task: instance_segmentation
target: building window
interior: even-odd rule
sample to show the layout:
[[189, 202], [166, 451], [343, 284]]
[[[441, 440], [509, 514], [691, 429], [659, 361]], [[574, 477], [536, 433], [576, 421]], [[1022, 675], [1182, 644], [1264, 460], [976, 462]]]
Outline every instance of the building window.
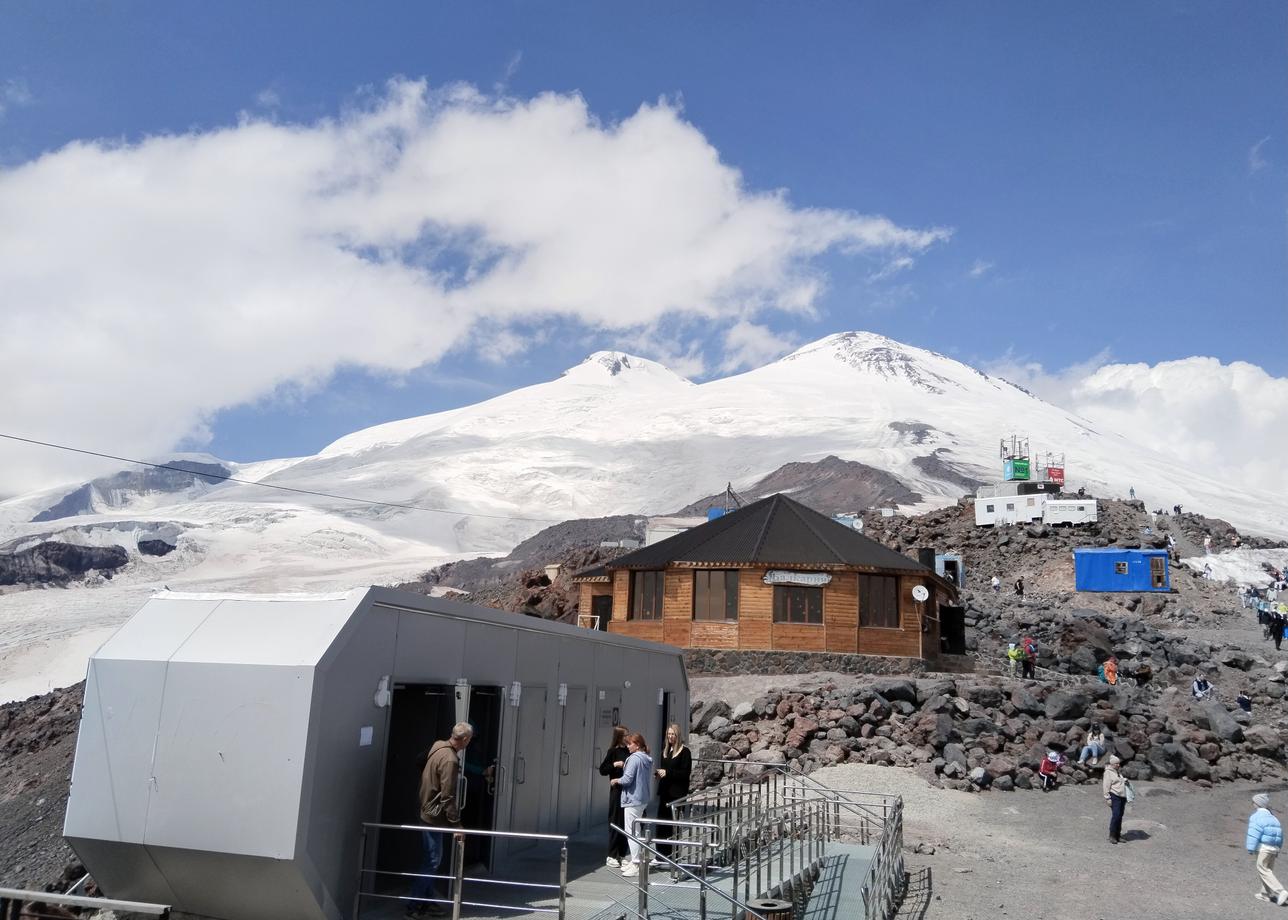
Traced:
[[1026, 507], [1034, 507], [1035, 503], [1035, 499], [1031, 497], [1026, 500]]
[[1007, 503], [1005, 508], [1009, 511], [1014, 511], [1015, 507], [1014, 503]]
[[738, 617], [738, 595], [739, 574], [738, 570], [699, 570], [694, 572], [693, 599], [693, 619], [699, 621], [736, 621]]
[[658, 620], [662, 618], [664, 571], [636, 571], [631, 573], [631, 592], [628, 619], [643, 620]]
[[1128, 574], [1128, 562], [1115, 562], [1115, 573], [1124, 575]]
[[986, 504], [986, 513], [995, 513], [995, 506], [992, 504]]
[[774, 623], [809, 624], [823, 624], [823, 588], [794, 585], [774, 585]]
[[874, 575], [862, 575], [858, 576], [859, 623], [861, 627], [900, 628], [899, 603], [899, 580], [897, 576]]

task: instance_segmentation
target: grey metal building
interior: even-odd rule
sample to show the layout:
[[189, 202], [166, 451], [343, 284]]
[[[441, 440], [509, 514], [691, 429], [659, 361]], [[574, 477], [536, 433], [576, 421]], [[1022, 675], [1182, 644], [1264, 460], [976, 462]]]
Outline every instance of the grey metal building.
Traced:
[[[339, 595], [295, 597], [158, 594], [147, 602], [90, 660], [64, 834], [108, 896], [169, 904], [186, 913], [230, 920], [349, 917], [353, 907], [361, 822], [416, 823], [419, 756], [457, 720], [471, 720], [477, 732], [466, 756], [466, 827], [574, 834], [607, 821], [607, 787], [596, 771], [614, 722], [624, 722], [657, 744], [667, 721], [687, 722], [688, 688], [681, 649], [386, 588], [370, 588]], [[416, 872], [420, 841], [389, 833], [380, 840], [381, 865]], [[469, 858], [488, 864], [506, 855], [479, 841]]]

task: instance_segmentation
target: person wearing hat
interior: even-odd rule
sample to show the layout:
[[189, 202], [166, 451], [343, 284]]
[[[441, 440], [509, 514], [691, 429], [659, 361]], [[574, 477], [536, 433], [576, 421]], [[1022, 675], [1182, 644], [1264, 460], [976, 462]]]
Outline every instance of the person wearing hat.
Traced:
[[1121, 760], [1118, 755], [1111, 755], [1103, 774], [1102, 787], [1104, 797], [1111, 809], [1108, 840], [1115, 845], [1120, 842], [1122, 823], [1127, 802], [1127, 782], [1120, 772]]
[[1288, 902], [1288, 890], [1282, 886], [1273, 872], [1273, 868], [1283, 842], [1283, 831], [1279, 820], [1270, 810], [1270, 799], [1266, 793], [1258, 793], [1251, 798], [1256, 809], [1249, 818], [1246, 840], [1246, 850], [1256, 857], [1257, 869], [1263, 889], [1255, 895], [1258, 900], [1274, 902], [1281, 906]]

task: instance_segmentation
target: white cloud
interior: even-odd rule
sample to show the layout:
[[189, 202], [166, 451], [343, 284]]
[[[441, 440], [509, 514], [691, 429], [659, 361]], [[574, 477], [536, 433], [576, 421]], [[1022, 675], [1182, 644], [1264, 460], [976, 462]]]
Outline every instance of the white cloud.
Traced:
[[1268, 135], [1260, 140], [1251, 147], [1248, 153], [1248, 172], [1250, 176], [1266, 168], [1269, 164], [1262, 154], [1262, 150], [1265, 144], [1270, 140], [1270, 136]]
[[1246, 482], [1257, 488], [1282, 493], [1282, 458], [1288, 454], [1288, 379], [1273, 377], [1255, 365], [1238, 361], [1225, 364], [1211, 357], [1193, 357], [1156, 364], [1110, 364], [1107, 350], [1084, 362], [1058, 372], [1046, 372], [1040, 364], [1007, 358], [988, 367], [988, 371], [1026, 387], [1043, 398], [1146, 445], [1177, 457], [1178, 463], [1222, 480]]
[[265, 88], [256, 94], [255, 99], [257, 107], [267, 109], [275, 109], [279, 107], [281, 103], [281, 99], [280, 95], [275, 89], [269, 88]]
[[794, 350], [800, 343], [790, 335], [776, 332], [763, 325], [741, 320], [727, 330], [724, 336], [724, 359], [719, 370], [727, 373], [762, 366]]
[[9, 79], [0, 83], [0, 120], [4, 117], [7, 111], [15, 107], [29, 105], [33, 102], [33, 97], [25, 80], [19, 79]]
[[915, 261], [911, 256], [899, 256], [889, 261], [876, 271], [869, 274], [867, 281], [872, 282], [882, 281], [908, 270], [914, 265]]
[[[460, 85], [431, 93], [422, 82], [396, 81], [337, 118], [296, 125], [245, 115], [231, 127], [125, 142], [81, 141], [0, 173], [0, 290], [4, 290], [5, 330], [0, 349], [6, 395], [0, 430], [132, 454], [158, 454], [185, 438], [200, 440], [213, 414], [288, 386], [318, 386], [343, 364], [398, 374], [435, 361], [451, 348], [471, 344], [471, 329], [562, 317], [590, 330], [654, 329], [666, 316], [722, 324], [770, 310], [810, 313], [823, 280], [813, 258], [833, 249], [887, 261], [920, 251], [948, 237], [947, 230], [902, 228], [886, 218], [838, 210], [793, 208], [784, 192], [756, 192], [670, 104], [646, 105], [619, 123], [598, 121], [579, 96], [549, 94], [525, 101], [485, 95]], [[1, 491], [10, 493], [83, 473], [80, 463], [46, 453], [0, 447]]]
[[979, 278], [991, 271], [994, 267], [994, 263], [986, 261], [981, 259], [977, 259], [967, 273], [970, 278]]

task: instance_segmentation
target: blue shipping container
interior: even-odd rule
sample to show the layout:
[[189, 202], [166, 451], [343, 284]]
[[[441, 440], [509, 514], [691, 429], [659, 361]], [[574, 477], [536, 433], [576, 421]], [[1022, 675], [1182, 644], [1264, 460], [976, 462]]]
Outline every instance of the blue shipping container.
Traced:
[[726, 509], [716, 507], [708, 508], [707, 516], [707, 520], [710, 521], [720, 518], [726, 514]]
[[1105, 548], [1079, 548], [1074, 550], [1075, 576], [1075, 587], [1077, 591], [1100, 592], [1170, 592], [1170, 576], [1167, 551], [1163, 549], [1133, 549], [1109, 547]]

